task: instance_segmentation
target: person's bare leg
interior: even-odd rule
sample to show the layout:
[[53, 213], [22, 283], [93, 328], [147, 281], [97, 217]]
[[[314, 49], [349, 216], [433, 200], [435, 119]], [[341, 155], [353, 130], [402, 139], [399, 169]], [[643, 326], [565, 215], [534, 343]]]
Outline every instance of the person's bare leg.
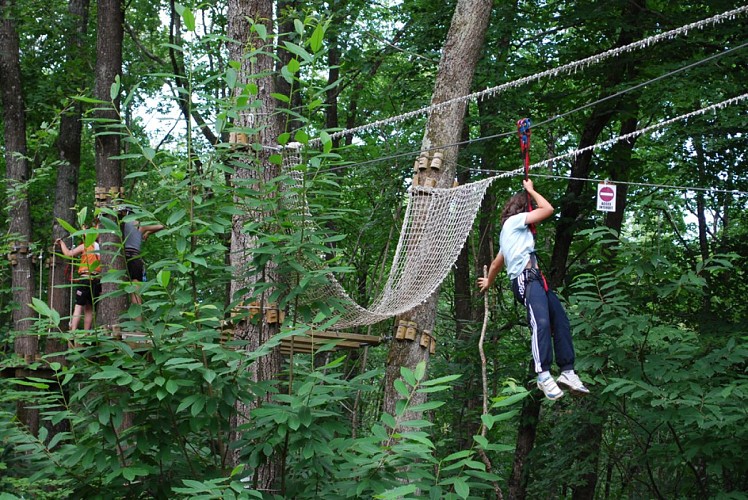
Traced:
[[[70, 322], [69, 331], [72, 332], [77, 331], [80, 319], [83, 314], [83, 306], [76, 304], [74, 308], [72, 317]], [[77, 343], [71, 338], [68, 342], [68, 347], [71, 349], [76, 347]]]
[[80, 319], [83, 314], [83, 306], [76, 304], [74, 308], [69, 330], [72, 331], [77, 330], [79, 325]]
[[84, 315], [84, 330], [91, 330], [93, 325], [93, 306], [89, 304], [84, 306], [83, 305]]

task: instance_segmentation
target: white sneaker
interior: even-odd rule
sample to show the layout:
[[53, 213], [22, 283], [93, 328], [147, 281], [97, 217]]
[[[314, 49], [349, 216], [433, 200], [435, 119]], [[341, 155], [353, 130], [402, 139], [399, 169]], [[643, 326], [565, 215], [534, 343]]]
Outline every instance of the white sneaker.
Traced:
[[538, 388], [542, 391], [547, 399], [552, 400], [556, 400], [561, 398], [564, 394], [562, 390], [558, 386], [552, 377], [549, 377], [541, 381], [540, 379], [537, 380], [537, 384]]
[[591, 392], [586, 388], [577, 374], [573, 372], [565, 372], [567, 371], [561, 373], [557, 380], [558, 384], [563, 386], [574, 393], [578, 395], [586, 395]]

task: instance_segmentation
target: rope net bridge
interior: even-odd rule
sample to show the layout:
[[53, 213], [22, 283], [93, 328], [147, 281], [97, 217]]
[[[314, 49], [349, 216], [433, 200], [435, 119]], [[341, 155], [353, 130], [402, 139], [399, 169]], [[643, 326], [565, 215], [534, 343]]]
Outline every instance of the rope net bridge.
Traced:
[[[408, 311], [428, 300], [447, 276], [466, 241], [486, 191], [493, 181], [521, 173], [522, 168], [475, 182], [447, 189], [415, 185], [410, 188], [403, 223], [387, 282], [369, 306], [363, 307], [351, 298], [333, 275], [328, 273], [328, 284], [308, 288], [302, 297], [305, 302], [324, 301], [335, 305], [341, 316], [334, 328], [349, 328], [373, 324]], [[303, 174], [294, 168], [302, 163], [298, 150], [289, 147], [284, 150], [284, 169], [297, 183], [295, 187], [300, 187]], [[297, 209], [309, 216], [309, 211], [305, 201], [300, 195], [291, 198]]]

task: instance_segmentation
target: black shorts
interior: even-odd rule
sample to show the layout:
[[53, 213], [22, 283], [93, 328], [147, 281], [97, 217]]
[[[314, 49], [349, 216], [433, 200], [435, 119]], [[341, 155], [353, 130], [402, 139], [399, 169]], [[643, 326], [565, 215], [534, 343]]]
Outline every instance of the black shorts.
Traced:
[[86, 306], [87, 305], [93, 305], [96, 300], [101, 293], [101, 286], [99, 277], [93, 278], [82, 277], [75, 281], [76, 285], [74, 289], [76, 305]]
[[127, 255], [127, 270], [130, 281], [143, 281], [144, 271], [144, 263], [141, 257], [137, 255]]

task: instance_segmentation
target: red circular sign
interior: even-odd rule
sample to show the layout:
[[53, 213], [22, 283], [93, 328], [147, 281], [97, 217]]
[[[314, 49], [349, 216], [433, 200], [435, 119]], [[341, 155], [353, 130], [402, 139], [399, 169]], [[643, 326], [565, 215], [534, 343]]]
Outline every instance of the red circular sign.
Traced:
[[612, 200], [614, 197], [614, 193], [613, 189], [607, 186], [603, 186], [599, 191], [599, 195], [600, 199], [607, 202]]

